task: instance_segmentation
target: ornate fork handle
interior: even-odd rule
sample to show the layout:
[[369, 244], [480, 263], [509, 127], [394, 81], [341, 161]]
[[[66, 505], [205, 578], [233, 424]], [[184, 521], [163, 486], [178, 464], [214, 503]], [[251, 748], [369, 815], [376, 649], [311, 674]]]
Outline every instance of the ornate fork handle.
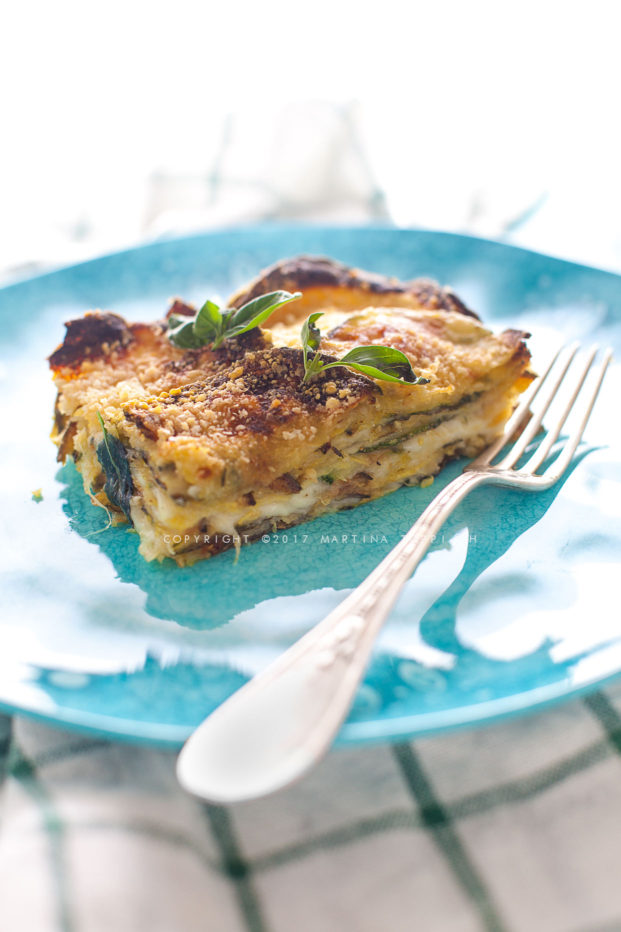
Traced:
[[[219, 802], [237, 801], [277, 790], [303, 774], [328, 748], [349, 708], [368, 661], [374, 641], [405, 583], [425, 554], [439, 528], [469, 491], [490, 478], [476, 472], [466, 472], [456, 478], [432, 501], [405, 536], [358, 587], [325, 618], [264, 671], [252, 679], [202, 724], [182, 751], [178, 763], [178, 777], [187, 790]], [[201, 729], [210, 730], [208, 735], [201, 737]]]
[[[459, 502], [476, 486], [488, 482], [535, 491], [550, 488], [566, 470], [580, 442], [612, 355], [606, 350], [587, 395], [581, 418], [563, 443], [558, 457], [541, 471], [585, 383], [598, 347], [592, 348], [550, 429], [529, 454], [528, 447], [540, 430], [543, 418], [555, 399], [578, 348], [575, 343], [555, 370], [556, 353], [544, 372], [527, 390], [501, 435], [431, 502], [411, 529], [357, 589], [281, 657], [219, 707], [192, 735], [178, 758], [177, 771], [180, 782], [194, 794], [220, 802], [240, 801], [275, 791], [299, 777], [325, 753], [348, 710], [366, 666], [376, 635], [399, 595], [400, 590], [427, 551], [434, 535]], [[524, 427], [524, 420], [532, 401], [545, 383], [544, 398]], [[516, 431], [520, 432], [508, 452], [503, 449]], [[498, 453], [504, 456], [497, 465], [490, 465]], [[516, 467], [526, 453], [530, 457], [525, 464]]]

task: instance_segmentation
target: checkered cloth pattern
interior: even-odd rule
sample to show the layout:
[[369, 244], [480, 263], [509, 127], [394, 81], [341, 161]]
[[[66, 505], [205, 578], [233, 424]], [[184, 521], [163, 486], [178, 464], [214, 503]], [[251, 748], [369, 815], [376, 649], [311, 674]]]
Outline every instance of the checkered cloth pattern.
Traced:
[[174, 779], [175, 754], [64, 733], [20, 718], [1, 722], [0, 772], [4, 773], [0, 854], [0, 929], [34, 932], [416, 932], [610, 932], [621, 929], [621, 691], [620, 685], [536, 714], [484, 728], [395, 745], [336, 750], [302, 782], [267, 799], [227, 807], [203, 804], [185, 795]]
[[[202, 804], [186, 795], [175, 782], [175, 754], [67, 733], [21, 718], [0, 718], [1, 831], [0, 840], [0, 929], [9, 932], [390, 932], [608, 932], [621, 929], [621, 687], [615, 686], [539, 713], [487, 727], [407, 743], [336, 750], [299, 784], [264, 800], [228, 807]], [[387, 218], [387, 200], [365, 155], [353, 109], [314, 105], [312, 110], [290, 107], [257, 153], [254, 128], [234, 119], [224, 126], [204, 176], [152, 177], [148, 216], [151, 233], [215, 226], [227, 221], [313, 218], [349, 221]], [[307, 145], [288, 153], [280, 143], [283, 124], [290, 139], [303, 132]], [[247, 137], [255, 140], [253, 176], [246, 174]], [[489, 233], [515, 230], [519, 209]]]

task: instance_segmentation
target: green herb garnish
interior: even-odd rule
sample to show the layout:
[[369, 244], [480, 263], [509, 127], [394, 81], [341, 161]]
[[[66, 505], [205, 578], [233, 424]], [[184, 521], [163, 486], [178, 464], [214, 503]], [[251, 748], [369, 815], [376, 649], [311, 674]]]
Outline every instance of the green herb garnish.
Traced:
[[173, 344], [183, 349], [194, 349], [211, 344], [214, 349], [219, 347], [223, 341], [248, 331], [262, 324], [276, 309], [301, 296], [300, 292], [275, 291], [251, 300], [239, 308], [223, 309], [209, 299], [194, 316], [172, 315], [168, 321], [168, 337]]
[[371, 446], [361, 448], [356, 452], [365, 454], [375, 451], [379, 449], [396, 447], [406, 440], [412, 437], [425, 432], [436, 427], [444, 421], [451, 419], [451, 415], [449, 415], [419, 426], [409, 431], [396, 436], [381, 441]]
[[350, 350], [340, 360], [324, 362], [318, 352], [321, 339], [320, 331], [315, 322], [322, 315], [322, 311], [309, 315], [302, 328], [301, 335], [305, 375], [302, 383], [309, 383], [318, 373], [333, 367], [344, 366], [371, 378], [380, 380], [418, 385], [427, 384], [430, 380], [420, 376], [416, 376], [407, 357], [400, 350], [381, 345], [358, 346]]
[[305, 321], [302, 327], [301, 334], [305, 375], [304, 374], [303, 383], [308, 382], [325, 367], [317, 351], [319, 347], [321, 336], [319, 329], [314, 322], [323, 315], [321, 311], [310, 315]]
[[104, 490], [108, 499], [112, 505], [122, 510], [128, 519], [132, 523], [130, 511], [130, 500], [134, 492], [133, 482], [126, 450], [118, 438], [110, 434], [106, 428], [101, 414], [97, 411], [97, 417], [103, 432], [103, 439], [97, 446], [96, 453], [105, 475], [105, 481]]

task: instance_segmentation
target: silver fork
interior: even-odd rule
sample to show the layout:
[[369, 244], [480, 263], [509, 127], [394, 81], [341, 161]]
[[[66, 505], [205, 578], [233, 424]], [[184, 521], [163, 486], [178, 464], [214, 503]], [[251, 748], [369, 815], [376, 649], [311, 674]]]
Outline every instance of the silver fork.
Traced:
[[[301, 776], [325, 754], [348, 712], [368, 661], [374, 641], [405, 583], [420, 562], [438, 530], [457, 505], [473, 488], [490, 483], [534, 491], [550, 488], [565, 472], [581, 439], [612, 354], [610, 349], [606, 350], [589, 387], [581, 391], [599, 348], [593, 347], [573, 377], [567, 373], [579, 347], [577, 343], [556, 353], [542, 375], [531, 384], [498, 440], [473, 461], [429, 505], [406, 535], [356, 589], [314, 628], [213, 712], [188, 739], [178, 758], [177, 775], [182, 786], [193, 794], [215, 802], [228, 803], [259, 797], [278, 790]], [[585, 396], [582, 416], [553, 462], [541, 471], [580, 393]], [[568, 398], [562, 400], [562, 409], [524, 464], [517, 466], [542, 427], [543, 417], [569, 381]], [[521, 427], [521, 433], [498, 463], [491, 464]], [[530, 406], [538, 395], [539, 405], [524, 427]]]

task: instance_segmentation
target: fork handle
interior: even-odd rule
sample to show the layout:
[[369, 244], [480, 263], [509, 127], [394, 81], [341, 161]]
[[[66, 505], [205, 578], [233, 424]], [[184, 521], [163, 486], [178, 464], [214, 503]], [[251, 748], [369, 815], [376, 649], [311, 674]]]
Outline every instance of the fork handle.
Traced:
[[309, 632], [211, 714], [188, 739], [178, 759], [177, 774], [182, 785], [192, 793], [215, 802], [230, 803], [261, 796], [276, 791], [304, 774], [327, 750], [347, 714], [366, 667], [376, 637], [404, 585], [428, 549], [434, 536], [456, 506], [474, 486], [484, 483], [485, 477], [473, 471], [459, 475], [432, 501], [406, 535], [352, 593]]

